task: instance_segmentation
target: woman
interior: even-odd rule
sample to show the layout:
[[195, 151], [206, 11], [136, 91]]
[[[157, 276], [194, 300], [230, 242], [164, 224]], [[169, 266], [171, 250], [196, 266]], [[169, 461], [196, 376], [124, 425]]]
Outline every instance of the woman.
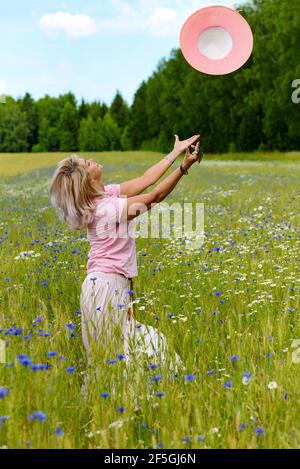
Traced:
[[[53, 176], [50, 186], [50, 195], [52, 204], [58, 212], [60, 217], [73, 229], [89, 229], [87, 234], [90, 246], [85, 278], [82, 285], [80, 299], [83, 343], [86, 351], [89, 366], [91, 363], [91, 347], [97, 348], [97, 344], [110, 348], [114, 340], [114, 352], [123, 354], [126, 363], [130, 361], [133, 353], [145, 353], [150, 357], [160, 356], [164, 361], [167, 345], [165, 336], [154, 328], [136, 322], [133, 314], [132, 289], [132, 280], [137, 274], [135, 239], [130, 234], [132, 220], [163, 200], [175, 187], [183, 175], [199, 159], [200, 144], [198, 140], [199, 134], [181, 142], [176, 134], [175, 144], [172, 152], [150, 168], [140, 177], [118, 184], [104, 185], [103, 174], [103, 166], [92, 160], [87, 160], [74, 155], [60, 162]], [[186, 154], [181, 166], [147, 194], [140, 194], [146, 189], [154, 184], [185, 150]], [[178, 364], [183, 365], [176, 353], [175, 359]], [[190, 146], [195, 149], [191, 155], [189, 150]]]

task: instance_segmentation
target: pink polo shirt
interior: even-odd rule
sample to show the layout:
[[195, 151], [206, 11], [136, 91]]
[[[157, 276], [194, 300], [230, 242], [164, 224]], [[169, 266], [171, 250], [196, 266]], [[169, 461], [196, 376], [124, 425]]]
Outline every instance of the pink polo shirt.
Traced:
[[87, 275], [93, 272], [105, 272], [122, 274], [129, 278], [137, 276], [136, 244], [134, 236], [130, 236], [130, 228], [134, 222], [133, 220], [120, 223], [121, 214], [125, 203], [126, 198], [120, 197], [120, 184], [111, 184], [103, 187], [108, 196], [102, 199], [100, 198], [95, 200], [95, 212], [93, 222], [88, 225], [88, 229], [87, 236], [90, 243], [90, 249], [88, 257], [86, 272]]

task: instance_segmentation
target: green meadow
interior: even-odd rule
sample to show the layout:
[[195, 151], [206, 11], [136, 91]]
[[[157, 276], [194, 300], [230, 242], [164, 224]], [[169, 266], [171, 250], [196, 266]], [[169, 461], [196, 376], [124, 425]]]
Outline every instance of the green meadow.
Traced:
[[[155, 363], [150, 359], [138, 357], [128, 367], [120, 357], [122, 351], [111, 346], [104, 349], [101, 343], [93, 353], [93, 367], [99, 373], [92, 373], [88, 393], [84, 396], [81, 391], [87, 364], [82, 342], [79, 299], [89, 248], [85, 231], [72, 231], [58, 217], [50, 204], [48, 186], [57, 162], [69, 155], [61, 153], [41, 154], [0, 154], [0, 448], [294, 448], [300, 446], [300, 348], [299, 300], [300, 284], [300, 153], [205, 155], [201, 165], [195, 164], [164, 202], [204, 203], [205, 233], [202, 248], [188, 251], [184, 239], [174, 236], [170, 238], [136, 238], [139, 276], [134, 279], [135, 312], [137, 321], [158, 328], [167, 338], [171, 356], [176, 350], [187, 368], [175, 374], [169, 371], [169, 356], [165, 363]], [[104, 164], [104, 184], [117, 183], [136, 177], [160, 159], [162, 154], [143, 152], [117, 152], [113, 153], [80, 153]]]

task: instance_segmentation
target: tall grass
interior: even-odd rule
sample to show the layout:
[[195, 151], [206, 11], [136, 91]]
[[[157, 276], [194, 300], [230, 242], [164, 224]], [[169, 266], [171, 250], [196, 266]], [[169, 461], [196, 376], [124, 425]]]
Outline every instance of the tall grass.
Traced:
[[[137, 361], [129, 368], [117, 355], [122, 351], [100, 346], [94, 357], [94, 368], [87, 397], [80, 392], [87, 363], [81, 337], [79, 297], [88, 253], [86, 231], [73, 232], [58, 220], [50, 204], [47, 187], [55, 165], [64, 155], [51, 155], [1, 155], [0, 186], [1, 212], [0, 231], [0, 338], [6, 342], [6, 362], [0, 365], [0, 447], [20, 448], [292, 448], [300, 445], [299, 402], [299, 368], [292, 346], [293, 340], [300, 339], [299, 320], [300, 166], [298, 162], [241, 162], [206, 160], [191, 169], [168, 198], [168, 202], [203, 202], [205, 209], [205, 243], [198, 252], [187, 252], [183, 239], [137, 239], [139, 277], [134, 279], [136, 320], [159, 329], [167, 338], [171, 353], [178, 352], [188, 369], [177, 376], [169, 371], [169, 362], [151, 368], [152, 360]], [[119, 154], [94, 155], [104, 166], [105, 183], [116, 183], [135, 177], [159, 159], [157, 154]]]

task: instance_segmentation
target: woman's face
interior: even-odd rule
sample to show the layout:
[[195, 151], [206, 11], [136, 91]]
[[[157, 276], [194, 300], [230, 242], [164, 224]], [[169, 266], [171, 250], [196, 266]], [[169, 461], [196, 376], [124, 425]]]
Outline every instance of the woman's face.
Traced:
[[102, 178], [102, 171], [103, 167], [102, 165], [95, 162], [94, 160], [90, 159], [86, 159], [80, 158], [79, 161], [81, 165], [82, 166], [86, 169], [94, 180], [101, 180]]

